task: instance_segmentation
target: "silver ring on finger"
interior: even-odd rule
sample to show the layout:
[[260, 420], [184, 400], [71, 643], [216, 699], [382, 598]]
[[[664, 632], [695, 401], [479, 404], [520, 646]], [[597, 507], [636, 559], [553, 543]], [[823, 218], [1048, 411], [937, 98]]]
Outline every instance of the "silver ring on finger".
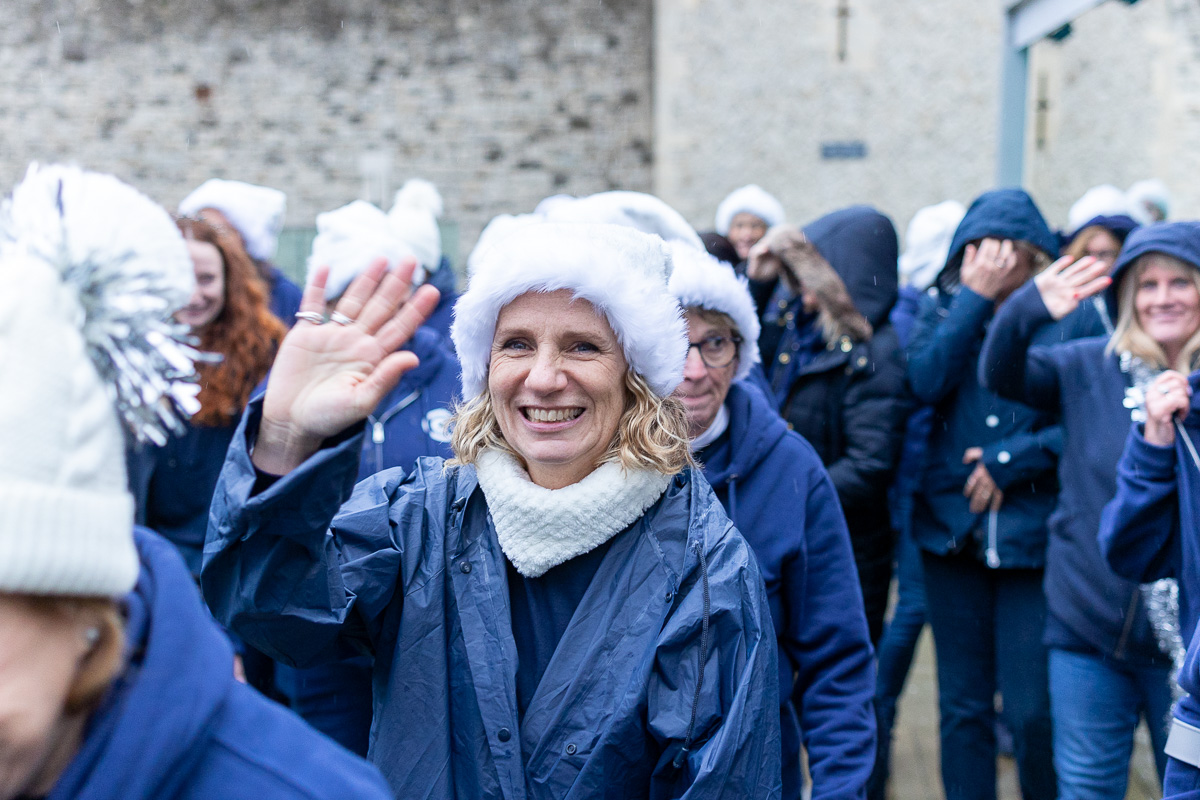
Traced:
[[339, 325], [346, 326], [351, 324], [355, 321], [339, 311], [333, 311], [330, 315], [329, 320]]
[[295, 319], [309, 322], [316, 325], [321, 325], [326, 321], [323, 315], [318, 312], [310, 311], [299, 311], [294, 314]]

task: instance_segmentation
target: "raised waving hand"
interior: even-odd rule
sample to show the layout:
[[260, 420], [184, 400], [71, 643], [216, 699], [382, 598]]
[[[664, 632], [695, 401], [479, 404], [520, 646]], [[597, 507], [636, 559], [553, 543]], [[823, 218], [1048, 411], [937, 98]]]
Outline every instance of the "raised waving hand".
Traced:
[[423, 285], [414, 294], [409, 288], [415, 264], [412, 260], [389, 272], [382, 258], [351, 283], [326, 322], [324, 292], [328, 268], [317, 269], [304, 292], [297, 323], [282, 342], [268, 381], [261, 425], [251, 458], [257, 469], [279, 476], [291, 471], [321, 447], [323, 441], [368, 416], [404, 373], [418, 365], [415, 354], [397, 349], [408, 340], [434, 309], [440, 296], [435, 288]]
[[1055, 320], [1060, 320], [1076, 309], [1081, 301], [1106, 289], [1113, 282], [1107, 274], [1109, 265], [1091, 256], [1074, 261], [1068, 256], [1059, 259], [1033, 279], [1047, 309]]

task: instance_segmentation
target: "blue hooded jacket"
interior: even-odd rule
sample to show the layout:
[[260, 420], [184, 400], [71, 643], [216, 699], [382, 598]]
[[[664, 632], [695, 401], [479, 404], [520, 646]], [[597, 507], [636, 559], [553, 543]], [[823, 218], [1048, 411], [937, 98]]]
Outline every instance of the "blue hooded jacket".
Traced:
[[456, 275], [448, 259], [444, 256], [438, 269], [429, 275], [428, 283], [438, 289], [440, 293], [440, 298], [438, 304], [424, 325], [448, 340], [453, 319], [453, 309], [458, 297], [456, 290]]
[[[1060, 491], [1051, 523], [1045, 586], [1048, 610], [1046, 641], [1051, 646], [1087, 651], [1134, 665], [1168, 664], [1148, 619], [1137, 581], [1125, 579], [1111, 569], [1100, 550], [1101, 511], [1117, 492], [1117, 470], [1131, 421], [1125, 400], [1130, 381], [1121, 369], [1117, 355], [1106, 353], [1107, 337], [1095, 337], [1030, 346], [1054, 326], [1036, 286], [1031, 283], [1012, 295], [994, 320], [980, 364], [980, 379], [1000, 393], [1062, 416], [1063, 452], [1059, 464]], [[1110, 295], [1115, 295], [1126, 269], [1141, 255], [1154, 250], [1178, 254], [1197, 228], [1192, 223], [1173, 223], [1142, 228], [1131, 234], [1114, 268]]]
[[295, 313], [299, 310], [303, 293], [300, 287], [287, 278], [285, 274], [275, 265], [267, 263], [265, 269], [268, 286], [270, 311], [290, 329], [295, 323]]
[[[1053, 415], [1000, 397], [976, 380], [976, 364], [996, 304], [961, 284], [958, 276], [967, 243], [984, 238], [1023, 240], [1043, 248], [1056, 246], [1054, 238], [1029, 196], [1020, 190], [999, 190], [983, 194], [971, 205], [953, 237], [948, 263], [925, 298], [908, 347], [908, 382], [919, 401], [935, 406], [921, 488], [914, 494], [913, 539], [922, 549], [940, 555], [961, 551], [974, 543], [980, 546], [984, 563], [993, 568], [1040, 568], [1045, 564], [1046, 520], [1052, 511], [1057, 487], [1054, 469], [1062, 437]], [[973, 514], [962, 491], [975, 465], [962, 463], [965, 451], [973, 447], [983, 448], [982, 462], [1005, 497], [999, 510]]]
[[130, 662], [88, 724], [83, 745], [46, 800], [285, 800], [346, 799], [385, 800], [391, 796], [378, 770], [318, 734], [291, 713], [233, 679], [233, 654], [225, 637], [203, 607], [194, 584], [171, 544], [145, 529], [134, 532], [142, 566], [136, 588], [127, 599]]
[[[729, 413], [728, 432], [704, 452], [704, 473], [731, 519], [753, 548], [764, 578], [779, 651], [779, 682], [784, 726], [795, 726], [797, 713], [808, 760], [813, 798], [861, 798], [874, 761], [875, 723], [871, 705], [875, 682], [875, 669], [848, 533], [835, 490], [815, 450], [800, 436], [791, 432], [756, 385], [744, 380], [731, 386], [725, 405]], [[796, 773], [784, 779], [785, 793], [790, 786], [799, 798], [799, 736], [784, 732], [784, 766]]]
[[354, 485], [362, 441], [350, 430], [264, 491], [252, 496], [257, 477], [247, 452], [262, 413], [258, 402], [252, 404], [233, 443], [214, 501], [203, 575], [204, 592], [217, 617], [271, 656], [300, 666], [363, 652], [374, 654], [375, 709], [370, 753], [399, 797], [464, 798], [780, 797], [778, 670], [766, 596], [753, 553], [725, 516], [707, 484], [684, 470], [643, 516], [611, 541], [520, 722], [517, 709], [516, 666], [506, 563], [472, 467], [446, 467], [442, 459], [421, 459], [409, 475], [396, 468]]

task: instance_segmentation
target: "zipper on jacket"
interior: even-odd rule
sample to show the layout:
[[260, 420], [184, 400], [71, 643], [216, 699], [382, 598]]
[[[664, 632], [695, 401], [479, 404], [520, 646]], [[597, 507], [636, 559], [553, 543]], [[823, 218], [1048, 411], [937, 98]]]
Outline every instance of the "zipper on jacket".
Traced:
[[377, 419], [372, 414], [368, 418], [372, 426], [372, 441], [374, 445], [375, 457], [375, 472], [383, 470], [383, 445], [385, 441], [385, 423], [392, 417], [409, 406], [419, 398], [422, 390], [418, 389], [403, 398], [394, 406]]
[[1001, 563], [998, 551], [998, 510], [994, 509], [989, 511], [988, 524], [988, 541], [985, 554], [987, 566], [993, 569], [999, 568]]
[[1140, 591], [1135, 590], [1132, 594], [1120, 637], [1112, 656], [1122, 659], [1126, 656], [1124, 652], [1127, 645], [1127, 641], [1133, 625], [1136, 610]]

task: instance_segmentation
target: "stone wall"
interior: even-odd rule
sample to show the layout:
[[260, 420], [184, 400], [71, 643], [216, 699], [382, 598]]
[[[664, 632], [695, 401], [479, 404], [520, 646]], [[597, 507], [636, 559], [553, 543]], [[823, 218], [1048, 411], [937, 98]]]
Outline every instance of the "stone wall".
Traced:
[[439, 184], [464, 248], [470, 248], [479, 229], [496, 213], [528, 210], [552, 192], [583, 194], [617, 187], [650, 190], [652, 174], [651, 62], [651, 0], [503, 0], [200, 0], [7, 0], [0, 35], [0, 185], [11, 186], [29, 161], [70, 159], [96, 169], [114, 172], [170, 206], [207, 177], [231, 177], [281, 188], [289, 193], [288, 225], [309, 226], [317, 213], [360, 197], [390, 206], [391, 194], [409, 176], [423, 176]]

